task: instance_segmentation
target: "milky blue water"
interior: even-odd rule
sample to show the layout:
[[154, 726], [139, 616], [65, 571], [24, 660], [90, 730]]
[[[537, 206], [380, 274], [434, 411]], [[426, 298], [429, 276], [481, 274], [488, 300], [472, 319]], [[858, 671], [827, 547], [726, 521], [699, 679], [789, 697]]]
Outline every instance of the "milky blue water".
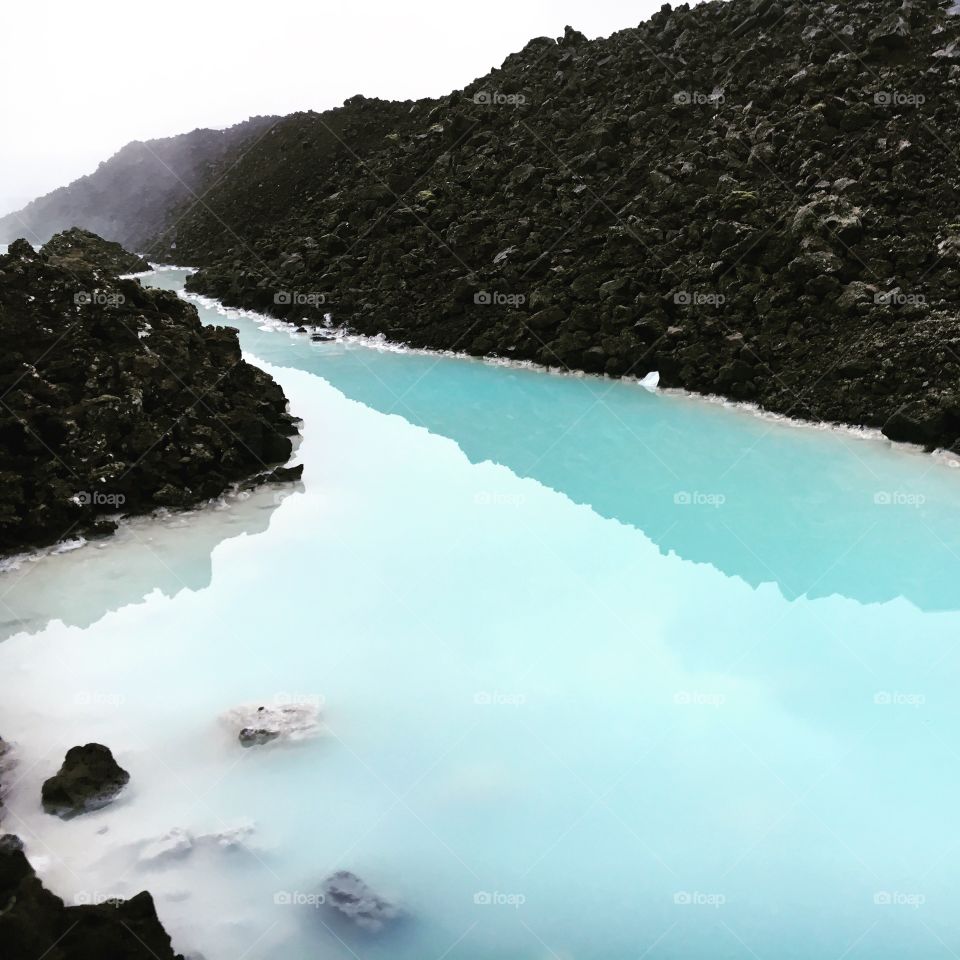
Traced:
[[[579, 378], [298, 336], [249, 317], [201, 309], [204, 320], [237, 325], [246, 353], [280, 380], [303, 423], [301, 487], [262, 489], [189, 514], [134, 521], [109, 541], [25, 562], [0, 576], [0, 733], [16, 742], [18, 762], [5, 829], [20, 833], [46, 881], [70, 902], [151, 890], [177, 949], [215, 960], [272, 958], [670, 960], [952, 957], [960, 950], [957, 802], [960, 772], [957, 636], [960, 622], [960, 473], [943, 460], [843, 432], [796, 427], [720, 405], [601, 379]], [[107, 742], [133, 778], [126, 794], [106, 809], [65, 823], [40, 812], [39, 789], [73, 743]], [[241, 703], [322, 704], [323, 729], [315, 739], [244, 750], [221, 715]], [[314, 901], [325, 876], [347, 868], [402, 907], [405, 919], [376, 935], [357, 930]], [[199, 839], [169, 858], [152, 858], [150, 843], [178, 828]], [[183, 271], [163, 271], [149, 282], [179, 288]]]

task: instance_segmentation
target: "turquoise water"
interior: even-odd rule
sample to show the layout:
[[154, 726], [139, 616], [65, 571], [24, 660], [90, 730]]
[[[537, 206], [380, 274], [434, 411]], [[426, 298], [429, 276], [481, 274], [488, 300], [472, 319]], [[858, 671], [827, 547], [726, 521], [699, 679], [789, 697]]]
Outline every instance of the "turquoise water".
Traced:
[[[791, 426], [708, 402], [600, 379], [576, 378], [344, 342], [318, 343], [234, 314], [246, 351], [279, 379], [304, 423], [302, 487], [258, 491], [188, 515], [134, 521], [115, 540], [26, 562], [0, 577], [2, 733], [17, 743], [20, 766], [5, 827], [21, 834], [47, 882], [70, 901], [151, 890], [178, 949], [214, 960], [245, 958], [652, 958], [932, 958], [960, 951], [954, 800], [959, 782], [956, 636], [960, 625], [960, 474], [945, 461], [848, 433]], [[107, 809], [64, 824], [39, 812], [39, 787], [71, 744], [94, 739], [109, 744], [133, 778], [125, 796]], [[240, 703], [320, 704], [324, 724], [316, 739], [244, 751], [219, 717]], [[404, 920], [378, 935], [357, 931], [309, 900], [333, 870], [350, 869], [404, 908]], [[149, 860], [149, 843], [177, 828], [202, 839], [173, 857]], [[151, 281], [176, 288], [184, 273], [166, 270]]]

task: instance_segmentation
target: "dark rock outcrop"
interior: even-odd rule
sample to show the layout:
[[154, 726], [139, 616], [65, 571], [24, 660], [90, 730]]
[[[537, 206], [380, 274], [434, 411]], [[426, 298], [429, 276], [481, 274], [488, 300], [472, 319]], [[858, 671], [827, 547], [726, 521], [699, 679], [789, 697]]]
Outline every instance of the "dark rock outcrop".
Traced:
[[113, 958], [128, 960], [183, 960], [173, 949], [170, 938], [160, 924], [151, 895], [145, 891], [128, 900], [113, 900], [98, 904], [67, 907], [61, 899], [45, 889], [24, 855], [21, 842], [14, 835], [0, 836], [0, 949], [5, 960], [107, 960]]
[[43, 247], [43, 252], [49, 259], [51, 263], [69, 270], [83, 267], [96, 268], [115, 275], [143, 272], [151, 269], [150, 263], [143, 258], [128, 252], [118, 243], [106, 240], [89, 231], [76, 227], [54, 235]]
[[202, 325], [195, 308], [170, 292], [144, 288], [135, 279], [120, 279], [103, 268], [77, 264], [67, 269], [20, 239], [0, 262], [0, 552], [52, 543], [69, 536], [99, 536], [113, 531], [115, 515], [147, 512], [160, 507], [184, 507], [218, 496], [233, 484], [288, 460], [296, 430], [282, 390], [269, 375], [242, 360], [236, 330]]
[[245, 153], [200, 204], [182, 206], [175, 231], [159, 234], [150, 256], [172, 255], [200, 267], [189, 288], [300, 324], [332, 314], [334, 324], [418, 346], [496, 355], [615, 376], [660, 373], [662, 385], [724, 395], [796, 417], [887, 427], [890, 436], [960, 451], [960, 167], [960, 23], [940, 0], [810, 0], [731, 0], [663, 8], [641, 25], [592, 42], [570, 29], [561, 39], [537, 38], [491, 73], [442, 99], [399, 104], [354, 97], [337, 110], [288, 116]]
[[42, 787], [42, 803], [46, 812], [66, 818], [101, 808], [111, 802], [129, 781], [130, 775], [115, 760], [109, 748], [97, 743], [90, 743], [83, 746], [75, 746], [68, 751], [58, 773], [45, 781]]
[[397, 907], [371, 890], [365, 882], [350, 871], [337, 871], [324, 882], [322, 890], [325, 905], [337, 911], [361, 928], [374, 933], [380, 932], [386, 925], [398, 919], [402, 913]]

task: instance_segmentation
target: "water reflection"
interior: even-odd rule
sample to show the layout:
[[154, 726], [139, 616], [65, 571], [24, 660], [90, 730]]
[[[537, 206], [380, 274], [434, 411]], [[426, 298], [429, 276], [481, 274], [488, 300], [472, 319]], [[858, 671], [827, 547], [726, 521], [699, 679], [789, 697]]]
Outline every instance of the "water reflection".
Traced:
[[[0, 641], [20, 632], [37, 633], [57, 619], [70, 626], [85, 628], [99, 621], [106, 613], [140, 601], [155, 591], [172, 598], [184, 590], [197, 592], [210, 586], [213, 573], [213, 555], [220, 545], [239, 536], [254, 536], [267, 530], [273, 513], [284, 499], [302, 486], [281, 488], [269, 487], [228, 499], [222, 504], [155, 518], [139, 518], [126, 524], [111, 538], [84, 546], [78, 551], [61, 552], [25, 561], [0, 575]], [[63, 572], [66, 567], [69, 573], [66, 590]]]
[[[774, 582], [788, 599], [841, 595], [868, 604], [904, 597], [923, 610], [960, 609], [960, 476], [932, 457], [839, 433], [790, 427], [694, 399], [650, 393], [639, 386], [591, 378], [558, 377], [477, 362], [391, 352], [261, 330], [255, 320], [203, 310], [204, 319], [238, 326], [246, 349], [271, 363], [319, 374], [351, 398], [455, 440], [472, 462], [495, 461], [522, 477], [531, 477], [602, 514], [641, 529], [665, 553], [708, 564], [753, 586]], [[151, 281], [172, 288], [182, 286], [183, 271], [167, 271]]]

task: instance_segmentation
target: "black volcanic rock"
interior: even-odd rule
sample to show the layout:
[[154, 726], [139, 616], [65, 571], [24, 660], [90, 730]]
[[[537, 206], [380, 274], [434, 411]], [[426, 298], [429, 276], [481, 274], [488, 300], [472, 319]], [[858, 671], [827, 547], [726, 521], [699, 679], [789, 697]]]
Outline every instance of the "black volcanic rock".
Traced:
[[45, 781], [42, 787], [42, 803], [46, 812], [66, 818], [100, 808], [110, 803], [130, 780], [129, 773], [118, 765], [108, 747], [96, 743], [90, 743], [83, 746], [75, 746], [68, 751], [58, 773]]
[[0, 264], [0, 552], [49, 543], [75, 535], [100, 536], [113, 530], [112, 515], [147, 512], [159, 507], [184, 507], [220, 495], [227, 487], [289, 459], [296, 430], [282, 390], [268, 374], [242, 360], [236, 330], [202, 325], [195, 309], [171, 292], [143, 288], [139, 282], [79, 263], [66, 269], [19, 239]]
[[892, 436], [960, 451], [960, 25], [941, 0], [731, 0], [663, 8], [639, 26], [590, 42], [571, 29], [559, 40], [539, 37], [487, 75], [442, 99], [401, 104], [355, 97], [336, 110], [287, 116], [248, 149], [198, 205], [187, 201], [176, 213], [177, 224], [140, 249], [201, 267], [189, 288], [299, 324], [332, 315], [336, 325], [418, 346], [487, 354], [618, 376], [660, 373], [662, 384], [723, 395], [797, 417], [885, 427]]
[[151, 270], [151, 265], [147, 260], [125, 250], [120, 244], [106, 240], [89, 231], [75, 227], [55, 235], [42, 248], [52, 264], [68, 269], [87, 266], [100, 269], [113, 274], [130, 274]]
[[170, 938], [160, 924], [151, 895], [144, 891], [129, 900], [115, 900], [97, 904], [67, 907], [61, 899], [45, 889], [24, 855], [21, 842], [14, 835], [0, 836], [0, 949], [4, 960], [110, 960], [183, 960], [173, 949]]

